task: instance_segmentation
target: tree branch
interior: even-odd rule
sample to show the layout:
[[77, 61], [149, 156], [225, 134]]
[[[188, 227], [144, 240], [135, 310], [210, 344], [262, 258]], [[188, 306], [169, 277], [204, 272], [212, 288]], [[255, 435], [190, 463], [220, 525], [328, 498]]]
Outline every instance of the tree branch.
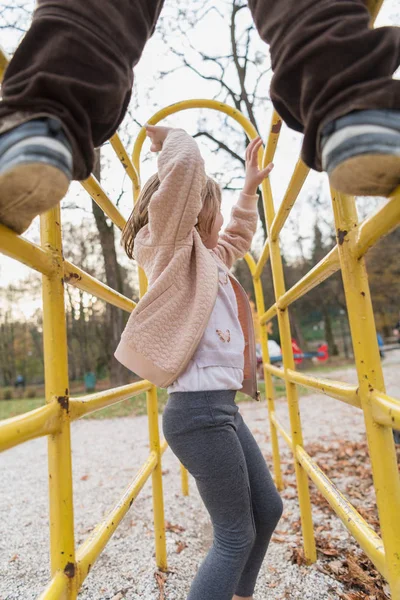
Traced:
[[231, 149], [224, 143], [217, 139], [208, 132], [204, 131], [200, 131], [193, 136], [194, 138], [198, 137], [203, 136], [209, 139], [218, 145], [218, 148], [221, 149], [225, 150], [227, 152], [233, 157], [239, 161], [244, 167], [245, 163], [245, 160], [239, 155]]

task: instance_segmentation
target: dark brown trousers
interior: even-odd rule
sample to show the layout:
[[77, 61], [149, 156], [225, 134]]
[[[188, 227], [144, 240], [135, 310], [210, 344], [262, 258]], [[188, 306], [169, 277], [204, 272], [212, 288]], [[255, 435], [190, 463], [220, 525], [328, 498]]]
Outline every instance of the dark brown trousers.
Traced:
[[[93, 166], [93, 147], [99, 146], [114, 133], [124, 116], [130, 98], [133, 81], [132, 69], [138, 61], [146, 42], [153, 32], [164, 0], [39, 0], [31, 27], [16, 52], [6, 72], [3, 85], [3, 100], [0, 104], [0, 132], [35, 115], [52, 114], [62, 121], [73, 145], [75, 178], [82, 179], [88, 176]], [[392, 27], [369, 29], [369, 13], [362, 0], [249, 0], [249, 6], [261, 38], [269, 44], [274, 72], [270, 93], [275, 108], [289, 126], [305, 133], [302, 156], [309, 166], [320, 170], [318, 135], [324, 124], [353, 110], [372, 108], [400, 108], [400, 82], [391, 77], [400, 62], [400, 28]]]

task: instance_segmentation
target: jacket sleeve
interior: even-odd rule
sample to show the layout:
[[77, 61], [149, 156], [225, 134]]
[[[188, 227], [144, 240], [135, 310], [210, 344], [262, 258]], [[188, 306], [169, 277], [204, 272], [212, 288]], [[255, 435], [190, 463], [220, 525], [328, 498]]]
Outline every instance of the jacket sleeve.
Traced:
[[231, 219], [224, 231], [219, 237], [218, 243], [214, 251], [217, 256], [226, 264], [228, 268], [232, 267], [235, 261], [242, 257], [249, 251], [253, 237], [257, 229], [258, 213], [256, 206], [256, 201], [257, 197], [255, 195], [254, 208], [245, 208], [238, 203], [232, 208]]
[[194, 139], [182, 129], [175, 129], [167, 134], [162, 150], [158, 158], [158, 173], [160, 181], [160, 187], [154, 194], [149, 205], [148, 237], [147, 244], [155, 246], [160, 245], [174, 244], [186, 238], [196, 223], [198, 215], [201, 209], [201, 198], [202, 190], [206, 182], [206, 177], [203, 160], [198, 147]]

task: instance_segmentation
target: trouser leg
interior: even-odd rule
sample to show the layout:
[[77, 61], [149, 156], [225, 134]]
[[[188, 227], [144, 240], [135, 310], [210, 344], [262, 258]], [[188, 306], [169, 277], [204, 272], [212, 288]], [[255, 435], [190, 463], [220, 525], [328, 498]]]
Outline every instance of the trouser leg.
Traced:
[[281, 498], [275, 486], [266, 463], [259, 446], [238, 412], [237, 419], [238, 423], [237, 433], [246, 461], [246, 467], [256, 532], [256, 539], [243, 570], [235, 592], [237, 596], [248, 597], [253, 595], [256, 581], [272, 535], [282, 514], [283, 507]]
[[282, 118], [291, 128], [304, 133], [302, 156], [306, 164], [321, 171], [319, 136], [323, 125], [352, 111], [377, 108], [400, 109], [400, 81], [392, 79], [392, 75], [400, 63], [400, 27], [385, 27], [370, 29], [368, 11], [363, 0], [249, 0], [249, 6], [261, 38], [270, 45], [272, 65], [274, 73], [270, 90], [272, 102]]
[[73, 148], [74, 162], [74, 179], [85, 179], [92, 169], [94, 156], [93, 148], [105, 142], [116, 130], [123, 118], [130, 100], [133, 77], [132, 69], [139, 59], [145, 44], [152, 33], [163, 4], [163, 0], [85, 0], [39, 0], [31, 26], [14, 55], [6, 72], [2, 87], [3, 99], [0, 105], [0, 133], [16, 125], [40, 115], [49, 115], [59, 118], [62, 122]]
[[[255, 532], [248, 486], [242, 467], [245, 463], [243, 452], [235, 430], [231, 425], [232, 415], [227, 415], [223, 423], [216, 423], [208, 401], [208, 393], [172, 393], [163, 414], [163, 433], [172, 450], [194, 478], [201, 497], [211, 518], [214, 535], [213, 543], [208, 553], [201, 563], [191, 586], [187, 600], [231, 600], [241, 573], [255, 539]], [[235, 412], [234, 393], [227, 393], [230, 402], [229, 408]]]
[[166, 439], [173, 451], [195, 479], [198, 490], [212, 521], [214, 536], [213, 544], [200, 566], [190, 589], [188, 600], [231, 600], [234, 594], [247, 595], [251, 594], [272, 533], [281, 515], [282, 503], [273, 483], [258, 445], [245, 425], [234, 401], [235, 392], [205, 392], [176, 393], [171, 395], [163, 415], [163, 431]]

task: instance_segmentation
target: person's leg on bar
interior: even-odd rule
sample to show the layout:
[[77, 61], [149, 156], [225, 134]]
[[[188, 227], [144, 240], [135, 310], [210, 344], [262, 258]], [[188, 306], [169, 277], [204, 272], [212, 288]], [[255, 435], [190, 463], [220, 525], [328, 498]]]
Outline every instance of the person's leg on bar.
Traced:
[[[400, 81], [393, 79], [392, 75], [400, 63], [400, 27], [386, 27], [371, 29], [369, 13], [363, 0], [279, 0], [248, 0], [260, 37], [269, 44], [274, 74], [271, 87], [271, 98], [278, 113], [291, 128], [304, 133], [302, 156], [307, 165], [318, 170], [327, 170], [336, 187], [342, 182], [348, 193], [371, 194], [389, 193], [400, 181]], [[322, 149], [321, 136], [325, 144]]]
[[39, 0], [31, 26], [14, 55], [6, 71], [2, 86], [3, 99], [0, 103], [0, 196], [0, 221], [19, 232], [25, 230], [36, 215], [57, 203], [64, 194], [71, 179], [83, 179], [89, 176], [93, 165], [94, 148], [105, 142], [116, 130], [123, 118], [130, 99], [133, 80], [132, 69], [139, 59], [145, 44], [152, 33], [164, 0], [125, 0], [96, 2], [92, 0]]

